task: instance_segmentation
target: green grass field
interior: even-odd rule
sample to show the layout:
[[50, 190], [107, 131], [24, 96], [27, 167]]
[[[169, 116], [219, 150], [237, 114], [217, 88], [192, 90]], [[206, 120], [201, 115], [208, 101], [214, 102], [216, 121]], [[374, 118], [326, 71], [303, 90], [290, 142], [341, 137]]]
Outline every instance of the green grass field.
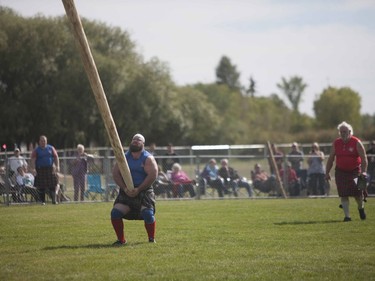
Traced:
[[264, 199], [169, 201], [159, 201], [157, 205], [157, 244], [149, 244], [142, 221], [125, 221], [125, 229], [128, 245], [120, 248], [110, 246], [116, 239], [109, 219], [112, 203], [98, 203], [18, 206], [0, 207], [0, 280], [224, 280], [375, 280], [375, 274], [375, 198], [370, 198], [366, 206], [368, 220], [360, 221], [354, 200], [350, 200], [352, 222], [342, 223], [343, 216], [338, 197], [321, 199]]

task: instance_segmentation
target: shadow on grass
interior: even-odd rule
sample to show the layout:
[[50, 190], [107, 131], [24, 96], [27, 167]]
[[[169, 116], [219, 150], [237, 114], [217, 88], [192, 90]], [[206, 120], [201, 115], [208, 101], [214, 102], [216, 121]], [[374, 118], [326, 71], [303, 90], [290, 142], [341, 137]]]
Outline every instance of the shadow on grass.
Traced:
[[110, 248], [125, 248], [147, 243], [148, 244], [150, 242], [133, 242], [135, 243], [128, 244], [122, 247], [114, 246], [111, 244], [98, 244], [78, 245], [64, 245], [49, 247], [45, 247], [41, 249], [46, 251], [51, 250], [70, 249], [91, 249]]
[[273, 224], [281, 226], [284, 225], [300, 225], [317, 224], [325, 224], [336, 223], [340, 223], [343, 221], [341, 220], [328, 220], [324, 221], [291, 221], [289, 222], [287, 221], [275, 223]]

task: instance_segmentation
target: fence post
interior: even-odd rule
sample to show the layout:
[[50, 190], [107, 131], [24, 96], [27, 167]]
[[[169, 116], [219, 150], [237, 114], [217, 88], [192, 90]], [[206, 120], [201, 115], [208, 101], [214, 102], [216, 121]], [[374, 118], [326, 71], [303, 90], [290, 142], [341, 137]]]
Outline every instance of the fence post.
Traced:
[[201, 191], [200, 180], [199, 175], [200, 177], [200, 158], [198, 154], [195, 159], [196, 159], [196, 165], [195, 174], [196, 182], [197, 192], [196, 192], [197, 194], [196, 198], [199, 200], [201, 196]]
[[107, 149], [105, 152], [104, 160], [103, 162], [103, 166], [105, 178], [105, 201], [108, 202], [109, 200], [109, 191], [110, 193], [109, 186], [109, 180], [111, 168], [110, 167], [110, 160], [109, 156], [110, 152], [110, 149]]
[[10, 192], [10, 178], [9, 180], [10, 172], [10, 166], [8, 162], [8, 158], [7, 151], [5, 148], [5, 168], [6, 166], [5, 173], [5, 182], [6, 200], [6, 205], [9, 206], [10, 204], [10, 196], [9, 198]]
[[[69, 167], [68, 166], [67, 156], [66, 149], [64, 149], [63, 152], [63, 171], [62, 171], [64, 176], [64, 180], [63, 180], [65, 188], [66, 191], [67, 189], [67, 176], [66, 176], [70, 171]], [[74, 191], [74, 186], [73, 189]]]

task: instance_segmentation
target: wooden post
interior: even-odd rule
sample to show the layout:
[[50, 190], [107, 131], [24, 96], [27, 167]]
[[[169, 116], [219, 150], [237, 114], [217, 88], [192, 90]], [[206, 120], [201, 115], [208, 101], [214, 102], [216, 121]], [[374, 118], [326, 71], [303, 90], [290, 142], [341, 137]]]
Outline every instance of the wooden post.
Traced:
[[83, 63], [87, 75], [92, 89], [102, 118], [109, 137], [112, 148], [123, 179], [128, 189], [133, 189], [134, 187], [128, 164], [126, 160], [121, 142], [113, 119], [111, 113], [106, 97], [96, 66], [79, 16], [74, 3], [74, 0], [62, 0], [67, 16], [72, 25], [72, 29]]
[[271, 145], [269, 141], [267, 141], [267, 147], [268, 147], [270, 163], [275, 173], [277, 183], [280, 190], [281, 190], [284, 197], [284, 198], [288, 198], [287, 197], [285, 190], [284, 190], [282, 181], [280, 177], [279, 171], [277, 166], [276, 163], [273, 152], [271, 148]]

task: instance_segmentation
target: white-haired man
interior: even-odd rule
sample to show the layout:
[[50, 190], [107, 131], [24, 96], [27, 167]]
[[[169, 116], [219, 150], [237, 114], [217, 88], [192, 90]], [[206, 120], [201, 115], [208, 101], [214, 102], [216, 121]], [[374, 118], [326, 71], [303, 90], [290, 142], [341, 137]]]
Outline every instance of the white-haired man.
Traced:
[[158, 167], [154, 157], [149, 152], [144, 149], [145, 139], [140, 133], [133, 136], [129, 149], [125, 154], [126, 159], [128, 163], [134, 186], [133, 190], [128, 189], [121, 175], [118, 165], [116, 163], [113, 169], [113, 179], [120, 188], [120, 192], [114, 203], [111, 213], [111, 219], [112, 225], [117, 237], [117, 241], [112, 245], [117, 246], [121, 246], [127, 243], [125, 237], [123, 219], [134, 220], [144, 220], [144, 224], [148, 235], [149, 242], [155, 242], [155, 231], [156, 227], [155, 212], [155, 195], [152, 185], [158, 174]]
[[357, 203], [361, 220], [366, 220], [366, 215], [364, 209], [364, 197], [366, 192], [357, 188], [356, 180], [361, 175], [366, 176], [367, 166], [368, 165], [365, 148], [362, 143], [357, 137], [353, 136], [353, 130], [351, 125], [344, 121], [338, 125], [337, 129], [338, 129], [340, 137], [334, 140], [332, 144], [331, 151], [326, 166], [326, 179], [331, 180], [330, 171], [333, 166], [333, 163], [336, 158], [335, 179], [339, 196], [341, 200], [341, 204], [340, 207], [342, 207], [345, 215], [344, 222], [351, 221], [349, 209], [349, 198], [350, 196], [354, 197]]

